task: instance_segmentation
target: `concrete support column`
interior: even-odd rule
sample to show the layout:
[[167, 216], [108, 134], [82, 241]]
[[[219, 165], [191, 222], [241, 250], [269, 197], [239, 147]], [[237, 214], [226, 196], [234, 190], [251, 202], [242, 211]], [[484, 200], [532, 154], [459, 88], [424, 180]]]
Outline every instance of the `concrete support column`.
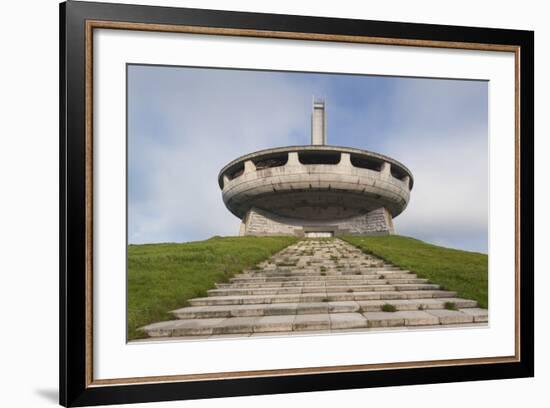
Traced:
[[250, 160], [246, 160], [244, 164], [244, 171], [245, 175], [247, 173], [254, 172], [256, 171], [256, 167], [254, 163]]
[[286, 165], [289, 166], [301, 166], [301, 164], [299, 161], [298, 153], [296, 152], [289, 152], [288, 155], [288, 160]]
[[403, 180], [403, 181], [405, 184], [407, 188], [407, 190], [410, 190], [410, 178], [407, 174], [404, 179]]
[[391, 167], [390, 163], [386, 162], [384, 162], [380, 171], [382, 176], [387, 178], [391, 177]]
[[223, 176], [223, 185], [222, 190], [223, 188], [224, 187], [225, 187], [230, 180], [228, 176], [225, 173]]
[[349, 153], [341, 153], [340, 161], [338, 165], [340, 166], [347, 167], [352, 167], [352, 165]]

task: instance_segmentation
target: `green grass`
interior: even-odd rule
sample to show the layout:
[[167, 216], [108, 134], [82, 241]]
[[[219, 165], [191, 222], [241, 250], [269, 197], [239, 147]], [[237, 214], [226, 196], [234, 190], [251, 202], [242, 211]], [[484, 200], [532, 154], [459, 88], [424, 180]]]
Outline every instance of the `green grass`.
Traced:
[[484, 254], [441, 247], [408, 237], [392, 235], [393, 236], [361, 237], [342, 237], [348, 242], [367, 252], [379, 257], [390, 263], [413, 272], [417, 274], [419, 278], [427, 278], [432, 282], [441, 285], [445, 290], [456, 291], [458, 296], [462, 298], [476, 300], [482, 308], [488, 308], [488, 256]]
[[382, 311], [385, 312], [396, 312], [396, 307], [394, 305], [386, 303], [381, 308]]
[[206, 296], [206, 291], [214, 287], [214, 283], [227, 281], [230, 277], [246, 268], [254, 268], [254, 265], [298, 240], [292, 237], [214, 237], [208, 240], [178, 244], [162, 244], [128, 245], [128, 340], [144, 337], [144, 334], [136, 329], [150, 323], [173, 319], [169, 311], [185, 306], [190, 298]]

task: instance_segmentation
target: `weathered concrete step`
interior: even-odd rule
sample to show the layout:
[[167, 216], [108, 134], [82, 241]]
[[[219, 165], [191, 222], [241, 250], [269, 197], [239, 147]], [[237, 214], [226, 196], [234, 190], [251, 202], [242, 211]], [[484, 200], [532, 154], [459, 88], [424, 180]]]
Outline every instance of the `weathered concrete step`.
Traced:
[[415, 274], [415, 273], [411, 271], [406, 269], [401, 269], [403, 270], [387, 271], [382, 271], [378, 274], [389, 278], [394, 278], [396, 279], [403, 275], [408, 275]]
[[270, 258], [267, 262], [260, 263], [259, 265], [268, 266], [279, 266], [283, 267], [298, 262], [311, 263], [315, 264], [316, 263], [329, 262], [347, 264], [370, 266], [374, 267], [393, 266], [392, 264], [378, 260], [374, 260], [368, 257], [360, 257], [349, 256], [346, 254], [338, 254], [336, 251], [331, 253], [321, 254], [311, 256], [311, 255], [286, 254], [282, 256]]
[[[381, 275], [320, 275], [314, 276], [301, 276], [295, 275], [291, 276], [271, 277], [243, 277], [238, 275], [228, 280], [232, 283], [242, 283], [265, 282], [285, 282], [308, 281], [313, 281], [346, 280], [350, 280], [354, 281], [379, 279], [383, 277]], [[413, 273], [408, 276], [413, 279], [416, 277]]]
[[280, 303], [266, 304], [207, 306], [187, 307], [170, 312], [176, 317], [180, 319], [201, 318], [228, 317], [264, 316], [277, 315], [309, 314], [324, 313], [346, 313], [359, 311], [359, 304], [353, 300], [346, 302], [323, 302], [301, 303]]
[[[484, 315], [483, 309], [462, 309], [458, 310], [434, 309], [433, 310], [421, 311], [378, 312], [369, 312], [362, 314], [368, 319], [368, 327], [387, 327], [410, 326], [426, 326], [439, 324], [444, 325], [462, 324], [486, 322], [482, 317], [476, 321], [474, 315], [476, 314], [487, 317], [486, 310]], [[477, 310], [477, 312], [472, 313], [472, 310]]]
[[[368, 322], [368, 327], [387, 327], [410, 326], [423, 326], [436, 325], [440, 324], [440, 317], [433, 313], [435, 310], [425, 311], [420, 311], [415, 311], [382, 312], [371, 312], [363, 313]], [[473, 318], [471, 318], [464, 313], [464, 319], [463, 323], [473, 322]]]
[[270, 288], [293, 287], [316, 286], [345, 286], [364, 285], [387, 284], [418, 284], [427, 283], [429, 279], [423, 279], [414, 278], [410, 279], [387, 279], [335, 280], [311, 281], [300, 281], [278, 282], [263, 282], [241, 283], [217, 283], [216, 286], [218, 289], [231, 288]]
[[342, 274], [347, 275], [351, 275], [361, 273], [369, 274], [374, 272], [378, 274], [387, 274], [404, 273], [408, 273], [408, 270], [404, 270], [398, 267], [373, 268], [365, 268], [361, 267], [355, 268], [337, 268], [336, 266], [335, 271], [341, 271]]
[[474, 323], [474, 317], [464, 312], [440, 309], [424, 311], [374, 312], [360, 313], [328, 313], [293, 315], [265, 316], [195, 319], [185, 319], [156, 323], [140, 328], [152, 337], [221, 335], [247, 333], [283, 332], [317, 330], [339, 330], [374, 327], [419, 326], [429, 326], [455, 324]]
[[267, 270], [245, 271], [238, 275], [242, 277], [270, 277], [293, 276], [307, 276], [314, 275], [312, 276], [327, 275], [375, 275], [382, 274], [380, 275], [404, 274], [409, 273], [409, 271], [400, 269], [396, 270], [386, 270], [360, 269], [349, 270], [333, 267], [325, 267], [324, 269], [320, 268], [314, 269], [298, 268], [294, 268], [286, 270], [271, 271]]
[[295, 279], [293, 278], [302, 279], [320, 279], [324, 278], [341, 279], [351, 279], [359, 277], [373, 277], [370, 279], [375, 279], [381, 277], [385, 277], [389, 279], [396, 279], [416, 277], [416, 275], [407, 271], [392, 272], [368, 273], [362, 271], [350, 273], [344, 273], [337, 271], [318, 271], [305, 273], [299, 270], [294, 272], [272, 274], [264, 273], [257, 273], [251, 274], [241, 273], [235, 276], [231, 279], [258, 279], [262, 280], [275, 279]]
[[327, 262], [371, 266], [375, 267], [390, 266], [395, 266], [389, 263], [367, 257], [362, 257], [348, 256], [348, 254], [339, 254], [335, 252], [315, 255], [287, 254], [270, 258], [267, 262], [261, 263], [261, 265], [286, 266], [286, 265], [298, 262], [308, 262], [312, 263]]
[[339, 278], [337, 277], [354, 276], [371, 276], [375, 278], [382, 276], [384, 276], [380, 273], [342, 273], [338, 271], [333, 271], [329, 270], [323, 271], [305, 272], [298, 270], [293, 272], [272, 274], [268, 273], [260, 273], [251, 275], [245, 274], [240, 274], [235, 276], [235, 278], [243, 279], [244, 278], [265, 278], [269, 279], [276, 278], [312, 278], [332, 277]]
[[405, 283], [407, 284], [401, 284], [391, 285], [389, 286], [393, 286], [396, 290], [401, 291], [423, 290], [440, 290], [441, 286], [437, 284], [428, 283], [416, 284], [411, 284]]
[[359, 313], [347, 313], [330, 315], [326, 313], [321, 314], [280, 316], [244, 317], [209, 319], [188, 319], [157, 323], [142, 328], [149, 336], [154, 337], [180, 336], [240, 334], [249, 333], [283, 332], [296, 331], [363, 328], [367, 328], [367, 319]]
[[413, 284], [421, 284], [428, 283], [430, 279], [420, 278], [415, 278], [416, 275], [411, 274], [406, 276], [408, 276], [409, 277], [401, 278], [381, 279], [381, 281], [385, 281], [387, 283], [392, 285]]
[[343, 267], [350, 268], [382, 269], [393, 270], [399, 269], [399, 266], [391, 264], [374, 264], [368, 261], [346, 262], [327, 259], [319, 260], [321, 259], [314, 260], [306, 258], [299, 259], [295, 259], [284, 262], [273, 262], [266, 264], [261, 263], [250, 269], [255, 271], [258, 268], [273, 270], [294, 268], [298, 266], [302, 266], [312, 268], [317, 268], [324, 265], [339, 265]]
[[331, 286], [313, 286], [291, 287], [267, 288], [234, 288], [214, 289], [208, 290], [208, 295], [213, 297], [224, 296], [257, 295], [275, 295], [317, 293], [324, 293], [359, 292], [382, 291], [391, 291], [396, 290], [395, 287], [387, 284], [380, 284], [378, 285]]
[[251, 304], [282, 303], [342, 301], [384, 300], [395, 299], [418, 299], [441, 298], [451, 298], [456, 297], [456, 292], [437, 290], [419, 290], [417, 291], [378, 291], [342, 293], [298, 294], [272, 295], [251, 295], [229, 296], [215, 296], [190, 299], [189, 303], [193, 306], [226, 305]]
[[339, 276], [321, 275], [319, 276], [293, 276], [272, 278], [260, 277], [249, 277], [251, 278], [237, 276], [229, 280], [230, 283], [260, 283], [264, 282], [268, 283], [273, 282], [288, 282], [311, 281], [315, 282], [319, 281], [342, 280], [358, 281], [367, 280], [382, 279], [381, 275], [368, 275], [346, 276]]
[[[381, 311], [384, 305], [392, 305], [399, 311], [444, 309], [446, 303], [452, 303], [458, 308], [477, 308], [477, 302], [458, 298], [431, 298], [433, 299], [389, 300], [345, 301], [315, 302], [307, 303], [284, 303], [237, 305], [195, 306], [178, 309], [171, 312], [178, 319], [205, 318], [240, 317], [282, 315], [302, 314], [333, 313], [370, 312]], [[477, 309], [471, 314], [483, 322], [481, 314], [474, 315], [483, 309]]]
[[314, 286], [292, 287], [266, 288], [234, 288], [212, 289], [207, 291], [208, 295], [213, 297], [222, 296], [257, 295], [270, 295], [299, 294], [304, 293], [357, 292], [384, 291], [389, 291], [398, 290], [402, 291], [413, 290], [436, 290], [441, 287], [436, 284], [402, 284], [398, 285], [380, 284], [375, 285], [336, 286]]
[[488, 311], [487, 309], [477, 308], [460, 308], [462, 307], [457, 305], [460, 309], [459, 308], [460, 311], [473, 317], [475, 323], [476, 322], [488, 322]]
[[445, 309], [447, 304], [451, 303], [457, 308], [477, 308], [478, 305], [476, 301], [458, 298], [438, 298], [416, 299], [373, 300], [361, 301], [357, 302], [362, 312], [372, 312], [381, 311], [385, 305], [391, 305], [398, 311], [430, 310], [433, 309]]

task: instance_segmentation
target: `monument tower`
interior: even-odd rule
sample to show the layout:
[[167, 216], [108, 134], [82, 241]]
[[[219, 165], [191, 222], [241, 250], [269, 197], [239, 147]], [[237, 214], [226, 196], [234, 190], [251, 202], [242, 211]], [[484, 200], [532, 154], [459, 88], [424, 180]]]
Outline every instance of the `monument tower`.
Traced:
[[327, 145], [327, 118], [325, 100], [313, 99], [311, 119], [311, 145], [295, 146], [267, 149], [251, 153], [238, 158], [226, 165], [219, 173], [218, 180], [224, 202], [228, 209], [241, 220], [240, 235], [266, 236], [271, 235], [290, 235], [312, 237], [327, 237], [341, 235], [370, 235], [395, 233], [392, 219], [400, 214], [407, 206], [413, 184], [412, 174], [403, 164], [387, 156], [360, 149]]

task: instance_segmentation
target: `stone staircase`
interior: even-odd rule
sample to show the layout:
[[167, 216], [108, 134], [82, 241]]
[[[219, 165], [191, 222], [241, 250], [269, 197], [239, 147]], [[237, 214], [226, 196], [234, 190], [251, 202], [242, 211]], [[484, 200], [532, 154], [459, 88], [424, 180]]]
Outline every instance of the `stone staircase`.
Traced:
[[215, 289], [208, 290], [208, 297], [190, 299], [189, 306], [171, 312], [177, 320], [155, 323], [141, 328], [148, 336], [158, 338], [188, 337], [195, 338], [230, 336], [288, 335], [318, 332], [364, 331], [392, 327], [438, 327], [454, 325], [485, 325], [488, 320], [488, 310], [480, 309], [475, 301], [457, 298], [455, 292], [443, 290], [439, 286], [368, 254], [339, 239], [307, 239], [290, 246], [260, 264], [254, 269], [246, 270], [232, 278], [229, 283], [217, 283]]

